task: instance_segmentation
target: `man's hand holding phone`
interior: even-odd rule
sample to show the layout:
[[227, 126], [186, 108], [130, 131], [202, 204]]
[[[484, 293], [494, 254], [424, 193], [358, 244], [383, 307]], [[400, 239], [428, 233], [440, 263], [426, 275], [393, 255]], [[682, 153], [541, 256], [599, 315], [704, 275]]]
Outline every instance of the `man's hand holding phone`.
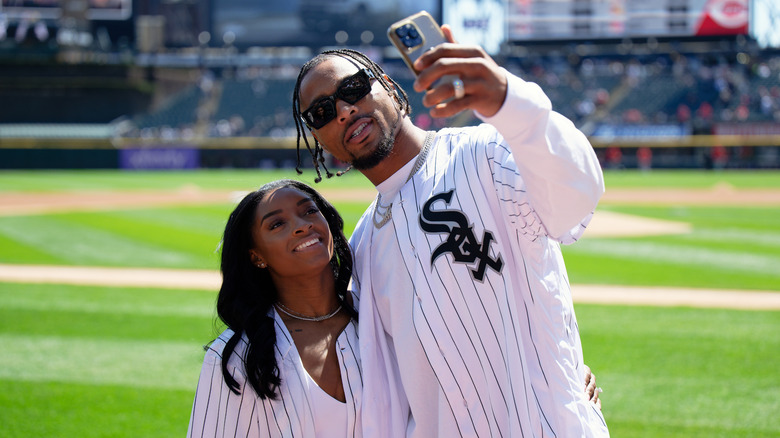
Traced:
[[[481, 47], [456, 44], [449, 25], [442, 25], [441, 29], [448, 42], [440, 44], [421, 54], [413, 64], [414, 68], [418, 73], [414, 86], [416, 92], [426, 92], [422, 103], [430, 109], [431, 117], [449, 117], [467, 109], [474, 110], [486, 117], [494, 116], [503, 105], [507, 90], [507, 79], [504, 71]], [[454, 89], [451, 84], [438, 84], [431, 89], [430, 86], [445, 75], [457, 75], [462, 82], [465, 95], [461, 98], [452, 100]]]

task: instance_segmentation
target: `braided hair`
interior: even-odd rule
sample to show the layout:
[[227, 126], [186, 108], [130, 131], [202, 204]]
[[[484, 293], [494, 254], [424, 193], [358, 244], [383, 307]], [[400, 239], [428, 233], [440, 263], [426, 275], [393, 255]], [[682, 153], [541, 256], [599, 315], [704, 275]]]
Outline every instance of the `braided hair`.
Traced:
[[[304, 64], [299, 73], [292, 97], [292, 109], [297, 131], [297, 161], [296, 170], [298, 174], [302, 174], [301, 165], [301, 139], [312, 156], [313, 163], [317, 176], [314, 181], [318, 184], [322, 179], [320, 165], [324, 169], [328, 178], [332, 177], [334, 174], [329, 171], [325, 165], [324, 150], [317, 138], [313, 137], [313, 147], [309, 141], [306, 132], [307, 125], [301, 115], [300, 100], [300, 85], [306, 74], [315, 67], [330, 57], [342, 57], [355, 64], [369, 69], [387, 92], [394, 92], [398, 98], [402, 109], [407, 115], [411, 115], [411, 107], [407, 94], [397, 82], [387, 76], [382, 68], [364, 54], [358, 51], [350, 49], [336, 49], [324, 51]], [[335, 175], [340, 176], [350, 170], [351, 164], [346, 170], [338, 172]]]
[[223, 279], [217, 299], [217, 312], [219, 319], [234, 332], [223, 349], [221, 367], [224, 380], [232, 392], [240, 394], [240, 386], [228, 368], [228, 363], [244, 333], [249, 341], [243, 359], [248, 382], [261, 399], [276, 399], [276, 389], [282, 383], [274, 353], [276, 338], [274, 318], [268, 315], [278, 296], [277, 289], [267, 269], [260, 269], [253, 264], [250, 258], [250, 250], [254, 244], [252, 229], [256, 219], [256, 207], [270, 192], [283, 187], [291, 187], [308, 195], [315, 203], [327, 221], [333, 240], [334, 254], [330, 262], [335, 278], [335, 289], [337, 300], [351, 317], [357, 321], [357, 313], [347, 300], [348, 287], [351, 277], [353, 260], [351, 250], [343, 231], [344, 221], [334, 207], [309, 185], [293, 180], [278, 180], [269, 183], [250, 193], [239, 203], [228, 218], [221, 246], [221, 268]]

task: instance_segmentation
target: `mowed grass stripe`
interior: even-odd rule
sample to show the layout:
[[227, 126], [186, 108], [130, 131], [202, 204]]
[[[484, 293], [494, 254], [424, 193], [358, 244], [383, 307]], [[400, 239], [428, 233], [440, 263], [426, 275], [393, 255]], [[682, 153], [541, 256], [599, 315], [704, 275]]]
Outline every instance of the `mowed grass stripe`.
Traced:
[[236, 204], [225, 204], [197, 206], [189, 206], [185, 208], [149, 208], [118, 211], [113, 214], [139, 224], [148, 224], [163, 225], [169, 228], [180, 230], [186, 230], [193, 233], [209, 236], [221, 236], [230, 213]]
[[780, 209], [731, 207], [718, 208], [706, 207], [609, 207], [611, 211], [653, 218], [681, 221], [691, 224], [693, 232], [679, 235], [624, 238], [590, 237], [586, 234], [577, 244], [563, 247], [571, 280], [575, 283], [674, 286], [684, 287], [771, 290], [780, 290], [780, 223]]
[[760, 188], [780, 188], [780, 173], [775, 169], [757, 170], [759, 169], [741, 170], [712, 171], [677, 169], [655, 169], [650, 172], [631, 170], [605, 170], [604, 174], [607, 188], [670, 188], [674, 189], [687, 188], [705, 188], [732, 187], [737, 189]]
[[85, 314], [128, 315], [139, 317], [152, 316], [199, 318], [193, 323], [200, 324], [204, 318], [215, 318], [216, 292], [162, 289], [122, 288], [48, 284], [26, 284], [0, 283], [0, 311], [69, 312], [77, 312]]
[[[154, 208], [100, 212], [66, 213], [17, 217], [0, 217], [0, 262], [6, 263], [53, 264], [96, 266], [124, 266], [217, 269], [219, 265], [218, 247], [232, 205], [219, 204], [206, 206], [167, 208]], [[364, 203], [347, 201], [337, 204], [345, 220], [345, 232], [349, 234], [365, 207]]]
[[675, 261], [659, 260], [649, 260], [639, 257], [633, 258], [620, 255], [602, 255], [595, 252], [565, 250], [564, 254], [570, 279], [574, 284], [601, 284], [635, 286], [652, 286], [717, 289], [778, 291], [778, 282], [776, 273], [760, 274], [734, 270], [728, 271], [718, 270], [709, 265], [695, 265], [685, 262], [681, 264]]
[[[178, 231], [174, 228], [146, 227], [138, 227], [127, 223], [123, 229], [106, 230], [94, 224], [95, 215], [84, 214], [73, 217], [56, 215], [3, 218], [0, 222], [0, 233], [21, 245], [36, 249], [48, 256], [49, 262], [56, 261], [63, 264], [75, 265], [123, 266], [188, 267], [215, 266], [213, 256], [214, 242], [218, 240], [217, 236], [196, 236]], [[14, 256], [3, 251], [3, 261], [14, 262]], [[200, 252], [194, 252], [192, 245], [187, 242], [199, 242]], [[210, 248], [204, 245], [211, 240]], [[87, 222], [78, 222], [78, 217]], [[211, 254], [211, 262], [206, 261]], [[92, 219], [83, 219], [91, 215]], [[155, 238], [152, 233], [158, 233]]]
[[780, 224], [777, 220], [780, 216], [780, 208], [733, 206], [726, 205], [715, 207], [687, 206], [659, 207], [647, 206], [613, 206], [602, 207], [606, 210], [648, 217], [692, 223], [699, 227], [708, 228], [725, 229], [768, 230], [776, 232], [780, 231]]
[[156, 340], [129, 340], [76, 338], [45, 336], [30, 336], [19, 334], [0, 334], [0, 342], [5, 350], [0, 359], [0, 380], [42, 381], [99, 385], [121, 385], [135, 387], [191, 390], [196, 383], [204, 352], [197, 342], [180, 342]]
[[751, 248], [751, 251], [755, 250], [771, 252], [775, 253], [780, 246], [780, 232], [774, 232], [763, 230], [758, 232], [739, 229], [713, 229], [704, 228], [702, 229], [697, 229], [695, 233], [680, 236], [681, 239], [692, 241], [703, 242], [721, 243], [725, 246], [731, 247], [738, 246]]
[[[232, 189], [251, 190], [271, 180], [282, 178], [298, 179], [321, 188], [345, 187], [362, 188], [372, 188], [371, 182], [357, 172], [349, 172], [340, 177], [329, 178], [318, 184], [312, 184], [316, 174], [312, 169], [304, 169], [303, 175], [297, 175], [293, 169], [270, 170], [246, 169], [200, 169], [189, 171], [129, 171], [105, 170], [7, 170], [0, 173], [0, 191], [67, 191], [105, 189], [135, 190], [140, 189], [154, 189], [171, 190], [186, 187], [200, 187], [212, 189]], [[718, 172], [693, 170], [664, 170], [656, 169], [650, 172], [627, 170], [608, 170], [604, 172], [607, 188], [657, 187], [672, 188], [710, 188], [722, 186], [741, 188], [780, 188], [780, 173], [775, 170], [730, 170]]]
[[123, 437], [164, 438], [185, 436], [194, 393], [191, 389], [186, 391], [160, 388], [146, 388], [110, 385], [79, 384], [56, 382], [2, 380], [0, 384], [3, 389], [0, 393], [0, 421], [3, 438], [26, 438], [35, 437], [58, 438], [72, 437], [87, 438], [119, 438]]
[[0, 259], [6, 263], [29, 264], [41, 264], [54, 265], [62, 263], [62, 260], [46, 251], [45, 248], [40, 248], [26, 243], [24, 233], [5, 222], [0, 217]]
[[[61, 219], [69, 223], [82, 225], [103, 233], [109, 233], [131, 242], [144, 245], [153, 251], [143, 253], [131, 248], [117, 248], [117, 252], [134, 259], [141, 258], [148, 260], [156, 260], [158, 267], [179, 267], [212, 268], [218, 267], [218, 257], [214, 254], [224, 229], [224, 219], [211, 218], [212, 224], [208, 227], [201, 225], [196, 228], [185, 225], [187, 217], [198, 215], [199, 208], [194, 212], [188, 210], [176, 209], [174, 213], [166, 209], [160, 220], [154, 220], [152, 215], [142, 218], [123, 212], [100, 213], [92, 214], [83, 213], [62, 215]], [[165, 258], [153, 254], [162, 250], [168, 252]], [[207, 219], [202, 218], [195, 221], [201, 224]], [[225, 211], [222, 216], [226, 219], [230, 211]], [[167, 220], [177, 218], [172, 223]]]
[[294, 169], [270, 170], [247, 169], [201, 169], [189, 171], [132, 171], [110, 170], [45, 170], [3, 171], [0, 175], [0, 191], [69, 191], [92, 190], [167, 190], [190, 189], [199, 187], [208, 189], [253, 190], [270, 181], [284, 178], [300, 180], [317, 187], [358, 187], [369, 188], [373, 187], [369, 181], [357, 172], [349, 172], [341, 177], [328, 179], [319, 185], [314, 183], [316, 173], [311, 169], [305, 169], [303, 175], [297, 175]]
[[192, 341], [203, 344], [207, 342], [215, 336], [215, 324], [211, 318], [149, 315], [132, 315], [113, 313], [94, 313], [79, 311], [43, 311], [19, 309], [0, 309], [0, 333], [25, 334], [46, 336], [55, 335], [83, 338], [94, 338], [139, 340]]
[[[191, 342], [201, 346], [212, 339], [221, 329], [215, 321], [215, 292], [128, 288], [90, 287], [54, 285], [36, 285], [0, 283], [0, 334], [13, 335], [135, 341]], [[34, 300], [44, 303], [52, 303], [50, 307], [35, 305]]]
[[579, 242], [577, 246], [566, 252], [573, 252], [611, 256], [617, 259], [628, 260], [642, 260], [650, 263], [657, 262], [668, 263], [674, 265], [685, 265], [710, 269], [715, 272], [724, 273], [730, 272], [751, 274], [756, 273], [776, 277], [780, 280], [780, 255], [757, 254], [747, 251], [735, 250], [717, 250], [710, 248], [703, 248], [690, 245], [633, 240], [612, 240], [602, 239]]
[[596, 372], [599, 385], [603, 387], [604, 410], [613, 437], [692, 437], [777, 436], [780, 426], [780, 376], [777, 372], [777, 362], [780, 357], [780, 312], [710, 309], [603, 306], [577, 304], [576, 308], [586, 361]]

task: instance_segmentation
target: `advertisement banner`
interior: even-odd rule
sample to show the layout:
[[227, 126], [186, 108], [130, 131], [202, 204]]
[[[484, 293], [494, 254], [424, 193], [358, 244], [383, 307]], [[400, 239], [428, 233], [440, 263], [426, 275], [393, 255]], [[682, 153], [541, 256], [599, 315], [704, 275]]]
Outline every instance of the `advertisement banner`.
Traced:
[[761, 123], [755, 122], [753, 123], [719, 123], [714, 126], [713, 134], [717, 135], [742, 136], [776, 136], [780, 135], [780, 124], [769, 122]]
[[626, 139], [636, 140], [647, 139], [652, 139], [657, 140], [666, 138], [673, 139], [679, 138], [691, 135], [690, 129], [683, 125], [667, 124], [641, 125], [628, 125], [600, 124], [594, 131], [592, 136], [600, 140], [607, 141]]
[[186, 147], [179, 148], [171, 147], [165, 148], [149, 148], [121, 149], [119, 156], [119, 165], [120, 169], [135, 170], [166, 169], [194, 169], [199, 167], [200, 162], [198, 149]]

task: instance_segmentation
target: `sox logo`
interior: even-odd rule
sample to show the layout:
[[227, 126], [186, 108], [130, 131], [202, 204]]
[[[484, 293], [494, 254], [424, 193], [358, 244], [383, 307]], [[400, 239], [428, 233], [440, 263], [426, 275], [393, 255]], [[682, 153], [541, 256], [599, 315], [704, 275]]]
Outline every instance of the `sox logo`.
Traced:
[[449, 205], [455, 190], [454, 189], [435, 195], [425, 203], [419, 217], [419, 222], [422, 229], [428, 234], [441, 233], [448, 233], [448, 238], [434, 250], [431, 256], [431, 265], [440, 255], [450, 252], [457, 263], [470, 264], [478, 260], [476, 267], [471, 269], [472, 277], [481, 282], [484, 278], [486, 268], [490, 267], [500, 274], [503, 264], [500, 254], [494, 259], [490, 257], [489, 252], [490, 246], [493, 240], [493, 234], [489, 231], [483, 232], [482, 243], [476, 237], [467, 216], [461, 211], [444, 209], [435, 211], [432, 207], [434, 203], [440, 200]]

